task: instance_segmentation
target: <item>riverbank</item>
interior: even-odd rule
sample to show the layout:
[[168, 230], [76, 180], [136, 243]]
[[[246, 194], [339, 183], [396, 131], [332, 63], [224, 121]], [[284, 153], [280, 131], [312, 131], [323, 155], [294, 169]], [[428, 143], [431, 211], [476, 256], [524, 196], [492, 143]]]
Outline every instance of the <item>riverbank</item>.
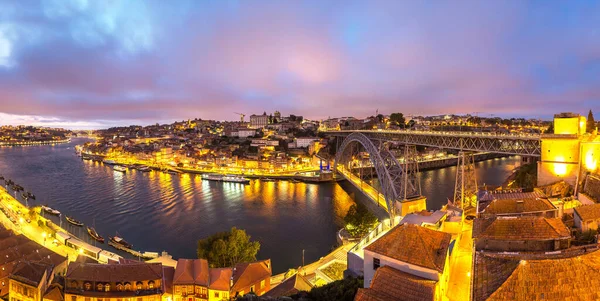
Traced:
[[71, 142], [71, 138], [66, 138], [68, 139], [59, 140], [39, 141], [25, 141], [5, 142], [0, 142], [0, 147], [24, 146], [48, 145], [61, 144]]

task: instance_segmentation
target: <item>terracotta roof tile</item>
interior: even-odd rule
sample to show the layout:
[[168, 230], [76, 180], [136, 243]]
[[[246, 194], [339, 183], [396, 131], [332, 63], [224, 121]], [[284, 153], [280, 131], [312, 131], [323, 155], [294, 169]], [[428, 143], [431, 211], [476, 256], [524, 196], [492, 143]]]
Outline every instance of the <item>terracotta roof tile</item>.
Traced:
[[485, 209], [481, 210], [481, 213], [494, 214], [511, 214], [527, 212], [532, 212], [554, 210], [558, 209], [548, 200], [543, 198], [538, 198], [534, 199], [497, 199], [492, 201]]
[[249, 263], [242, 263], [237, 265], [233, 273], [233, 284], [232, 291], [239, 291], [263, 279], [269, 278], [272, 274], [270, 260], [265, 260]]
[[50, 275], [52, 269], [51, 265], [40, 263], [27, 261], [23, 261], [16, 264], [9, 278], [16, 280], [23, 283], [37, 287], [42, 280], [46, 277]]
[[280, 297], [291, 296], [299, 292], [304, 291], [310, 291], [313, 286], [306, 278], [297, 273], [288, 278], [267, 292], [264, 296], [267, 297], [274, 297], [272, 298]]
[[571, 237], [570, 231], [559, 218], [548, 218], [527, 216], [525, 217], [507, 217], [481, 218], [475, 219], [473, 227], [473, 237], [478, 239], [483, 238], [498, 240], [538, 240], [561, 239], [566, 239]]
[[374, 242], [367, 246], [366, 250], [408, 263], [435, 270], [442, 272], [444, 268], [447, 253], [451, 238], [450, 234], [415, 225], [405, 224], [394, 228]]
[[[477, 254], [475, 262], [475, 281], [474, 285], [475, 301], [484, 300], [600, 300], [600, 250], [588, 254], [568, 258], [518, 261], [514, 260], [493, 258], [484, 254]], [[481, 275], [487, 275], [488, 285], [485, 285]], [[494, 281], [494, 285], [489, 285], [489, 281]]]
[[426, 279], [397, 270], [389, 266], [384, 266], [377, 269], [369, 289], [360, 289], [355, 298], [356, 301], [382, 301], [393, 300], [416, 301], [434, 300], [435, 294], [436, 281]]
[[597, 204], [587, 205], [581, 206], [574, 209], [577, 215], [583, 220], [591, 220], [600, 218], [600, 203], [595, 203]]
[[209, 288], [215, 290], [226, 291], [230, 291], [230, 282], [233, 272], [231, 268], [209, 268], [209, 276], [210, 281]]
[[67, 272], [65, 277], [69, 280], [90, 281], [115, 282], [128, 282], [148, 280], [162, 280], [163, 276], [163, 272], [162, 265], [158, 263], [112, 264], [103, 264], [85, 263], [71, 262], [68, 267]]
[[64, 298], [63, 291], [59, 285], [53, 285], [48, 288], [48, 289], [44, 295], [43, 298], [45, 300], [60, 301], [64, 301]]
[[194, 284], [203, 286], [208, 287], [209, 272], [208, 263], [206, 259], [179, 259], [175, 271], [173, 282], [175, 285], [184, 284]]

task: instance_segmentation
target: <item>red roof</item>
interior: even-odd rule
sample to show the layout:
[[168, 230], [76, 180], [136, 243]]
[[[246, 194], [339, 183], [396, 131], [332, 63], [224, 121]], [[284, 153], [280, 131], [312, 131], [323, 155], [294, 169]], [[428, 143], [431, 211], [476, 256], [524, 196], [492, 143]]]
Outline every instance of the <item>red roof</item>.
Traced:
[[209, 272], [208, 261], [205, 259], [179, 259], [175, 271], [173, 282], [174, 285], [186, 285], [193, 284], [208, 287], [209, 283]]
[[209, 268], [210, 281], [209, 288], [215, 290], [226, 291], [230, 291], [230, 283], [233, 272], [231, 268]]
[[233, 284], [232, 291], [240, 291], [264, 279], [270, 278], [272, 274], [270, 260], [265, 260], [249, 263], [243, 263], [237, 264], [233, 273]]

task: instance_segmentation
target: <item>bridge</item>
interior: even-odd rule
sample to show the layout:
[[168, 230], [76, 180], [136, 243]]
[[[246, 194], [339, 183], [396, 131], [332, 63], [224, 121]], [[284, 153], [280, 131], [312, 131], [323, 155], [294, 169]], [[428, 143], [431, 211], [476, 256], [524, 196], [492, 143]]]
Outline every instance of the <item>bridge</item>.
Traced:
[[333, 131], [325, 131], [326, 135], [345, 138], [353, 133], [360, 133], [371, 139], [375, 140], [392, 141], [403, 144], [414, 145], [479, 152], [489, 152], [513, 155], [518, 155], [539, 157], [541, 153], [541, 135], [537, 134], [509, 134], [478, 132], [459, 132], [437, 131], [397, 130], [345, 130]]

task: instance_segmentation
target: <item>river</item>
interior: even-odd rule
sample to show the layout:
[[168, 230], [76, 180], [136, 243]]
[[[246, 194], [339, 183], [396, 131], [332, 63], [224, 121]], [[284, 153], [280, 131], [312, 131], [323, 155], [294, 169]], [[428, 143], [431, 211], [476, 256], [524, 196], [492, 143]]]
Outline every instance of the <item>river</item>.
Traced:
[[[74, 154], [74, 146], [88, 140], [78, 138], [69, 143], [50, 146], [0, 147], [0, 173], [36, 195], [36, 199], [28, 205], [46, 204], [87, 224], [94, 224], [99, 233], [106, 237], [117, 232], [135, 246], [135, 250], [159, 252], [165, 250], [176, 258], [195, 258], [197, 240], [220, 231], [226, 231], [234, 226], [245, 230], [261, 244], [258, 259], [272, 258], [274, 274], [301, 265], [303, 248], [306, 262], [312, 262], [327, 254], [336, 244], [335, 232], [342, 226], [342, 217], [356, 199], [365, 200], [349, 183], [305, 184], [286, 181], [266, 182], [254, 180], [248, 185], [204, 181], [197, 175], [172, 175], [156, 172], [143, 173], [132, 169], [125, 174], [113, 171], [111, 167], [95, 162], [82, 160]], [[420, 176], [424, 195], [428, 197], [428, 209], [439, 209], [452, 196], [455, 178], [455, 167], [423, 172]], [[479, 182], [499, 186], [521, 160], [518, 156], [476, 163]], [[63, 226], [89, 242], [85, 230], [63, 222]], [[111, 250], [107, 244], [102, 247]]]

